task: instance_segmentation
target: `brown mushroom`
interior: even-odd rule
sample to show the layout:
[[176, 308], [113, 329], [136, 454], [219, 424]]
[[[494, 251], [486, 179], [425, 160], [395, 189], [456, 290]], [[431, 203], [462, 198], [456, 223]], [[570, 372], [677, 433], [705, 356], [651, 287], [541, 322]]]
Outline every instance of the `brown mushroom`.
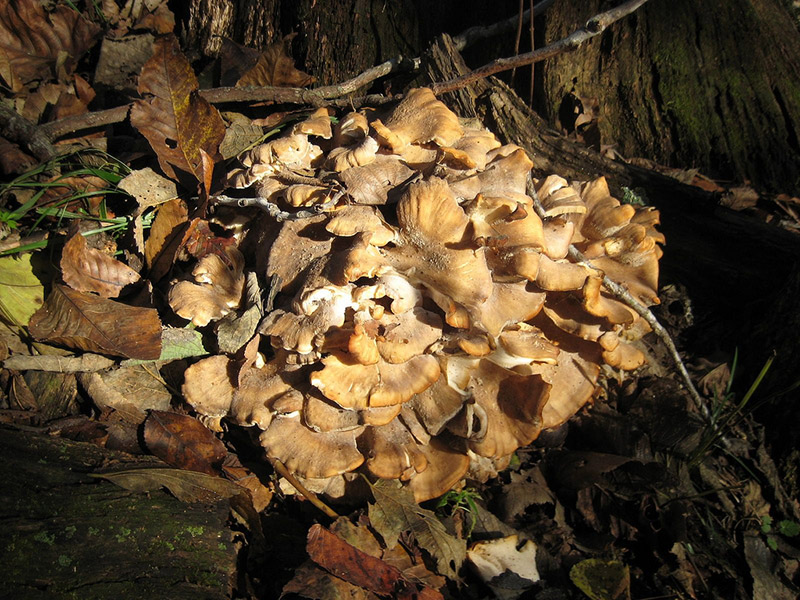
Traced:
[[459, 124], [457, 116], [453, 113], [426, 88], [417, 88], [407, 93], [404, 99], [383, 122], [376, 120], [371, 123], [379, 141], [394, 151], [398, 151], [409, 144], [421, 144], [433, 142], [442, 147], [450, 146], [463, 135], [463, 130]]

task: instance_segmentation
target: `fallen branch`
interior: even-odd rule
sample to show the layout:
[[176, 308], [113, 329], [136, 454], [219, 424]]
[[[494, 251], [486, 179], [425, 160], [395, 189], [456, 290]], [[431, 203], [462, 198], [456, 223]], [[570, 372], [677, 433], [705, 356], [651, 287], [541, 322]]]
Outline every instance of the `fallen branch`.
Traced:
[[623, 17], [633, 12], [649, 0], [629, 0], [619, 6], [599, 14], [589, 19], [584, 27], [577, 30], [568, 36], [552, 44], [528, 53], [507, 58], [498, 59], [460, 77], [445, 82], [435, 83], [430, 86], [435, 94], [450, 92], [468, 85], [477, 80], [485, 78], [500, 72], [535, 63], [560, 54], [573, 51], [580, 47], [583, 43], [603, 32], [607, 27]]
[[57, 152], [51, 143], [51, 138], [38, 127], [7, 106], [0, 103], [0, 131], [8, 140], [25, 148], [38, 159], [43, 162], [47, 161], [56, 156]]
[[[339, 105], [346, 106], [351, 104], [351, 99], [345, 97], [382, 77], [392, 73], [419, 70], [419, 59], [405, 59], [401, 57], [389, 60], [358, 75], [351, 79], [339, 84], [312, 89], [284, 87], [224, 87], [198, 91], [199, 95], [213, 104], [220, 104], [238, 102], [256, 102], [269, 101], [314, 106]], [[132, 105], [132, 103], [110, 109], [68, 117], [38, 126], [39, 131], [50, 141], [70, 133], [82, 130], [121, 122], [125, 120]], [[387, 101], [386, 97], [378, 95], [359, 99], [360, 103], [371, 102], [378, 104]]]

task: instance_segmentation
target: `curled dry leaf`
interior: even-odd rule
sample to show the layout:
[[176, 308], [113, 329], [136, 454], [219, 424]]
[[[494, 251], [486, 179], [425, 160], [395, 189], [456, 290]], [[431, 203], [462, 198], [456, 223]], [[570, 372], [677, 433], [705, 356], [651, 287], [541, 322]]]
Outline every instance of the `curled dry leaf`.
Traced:
[[160, 205], [170, 200], [177, 198], [178, 194], [177, 188], [174, 182], [159, 175], [149, 167], [133, 171], [118, 183], [118, 187], [135, 198], [139, 206], [138, 213], [147, 208]]
[[227, 454], [225, 447], [208, 428], [194, 418], [172, 412], [150, 410], [150, 412], [144, 424], [144, 440], [149, 451], [172, 466], [183, 469], [202, 472], [211, 475], [219, 474], [220, 465]]
[[280, 42], [270, 46], [260, 55], [256, 64], [241, 77], [236, 84], [237, 87], [246, 87], [250, 86], [261, 87], [269, 86], [282, 87], [304, 87], [313, 83], [314, 77], [295, 68], [293, 60], [286, 55], [284, 42]]
[[[161, 205], [152, 224], [149, 236], [145, 243], [145, 259], [148, 267], [153, 268], [156, 257], [163, 252], [166, 254], [166, 248], [172, 248], [171, 256], [164, 256], [165, 261], [170, 265], [163, 267], [165, 272], [160, 275], [165, 274], [172, 262], [183, 232], [182, 225], [188, 222], [188, 208], [185, 202], [179, 198], [175, 198]], [[152, 277], [155, 282], [161, 278], [152, 273]]]
[[117, 356], [147, 360], [158, 359], [161, 351], [161, 324], [156, 310], [129, 306], [110, 300], [82, 293], [61, 285], [55, 285], [43, 306], [30, 318], [29, 327], [30, 334], [38, 340], [65, 345], [72, 348]]
[[218, 111], [198, 94], [198, 83], [189, 63], [183, 55], [174, 36], [169, 36], [157, 40], [154, 45], [154, 55], [144, 66], [139, 78], [139, 92], [145, 99], [136, 101], [131, 109], [130, 121], [147, 139], [158, 157], [161, 168], [168, 177], [179, 181], [181, 172], [192, 175], [195, 181], [204, 182], [201, 150], [205, 151], [216, 161], [219, 157], [218, 149], [225, 133], [224, 123]]
[[64, 281], [73, 289], [83, 292], [93, 292], [105, 298], [117, 298], [124, 287], [137, 281], [141, 278], [138, 273], [126, 265], [108, 255], [88, 246], [85, 237], [79, 233], [75, 233], [66, 243], [63, 250], [60, 264]]
[[12, 0], [0, 4], [0, 62], [9, 65], [4, 69], [0, 68], [0, 75], [14, 92], [21, 90], [23, 85], [36, 80], [46, 80], [57, 76], [59, 68], [70, 74], [78, 60], [94, 43], [100, 31], [100, 27], [66, 4], [58, 4], [51, 12], [46, 12], [42, 3], [37, 0]]
[[410, 531], [420, 546], [429, 553], [436, 562], [438, 572], [452, 579], [456, 577], [456, 573], [466, 557], [466, 541], [452, 536], [446, 531], [444, 526], [431, 511], [422, 508], [417, 505], [412, 492], [395, 481], [381, 480], [371, 486], [375, 502], [369, 506], [369, 516], [371, 524], [382, 537], [389, 548], [396, 544], [401, 532]]
[[112, 409], [118, 413], [124, 421], [138, 425], [144, 421], [148, 410], [167, 410], [170, 406], [171, 395], [163, 384], [150, 372], [142, 368], [121, 368], [100, 372], [86, 372], [79, 375], [81, 385], [96, 406], [102, 410]]

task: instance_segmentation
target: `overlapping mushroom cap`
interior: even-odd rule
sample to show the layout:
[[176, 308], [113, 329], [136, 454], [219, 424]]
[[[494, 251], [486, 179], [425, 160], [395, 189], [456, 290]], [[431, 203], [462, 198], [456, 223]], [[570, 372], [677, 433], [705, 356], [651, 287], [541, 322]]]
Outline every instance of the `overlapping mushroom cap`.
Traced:
[[[304, 203], [295, 201], [287, 173], [315, 178], [316, 193], [326, 199], [315, 217], [284, 222], [267, 251], [267, 277], [278, 274], [284, 283], [275, 308], [261, 323], [262, 350], [273, 356], [263, 366], [252, 361], [228, 365], [231, 387], [227, 408], [211, 402], [192, 378], [204, 369], [189, 370], [184, 391], [196, 410], [263, 429], [260, 439], [268, 456], [279, 459], [312, 489], [334, 496], [344, 494], [353, 471], [406, 482], [419, 502], [442, 494], [470, 471], [486, 473], [486, 464], [501, 468], [518, 447], [531, 443], [543, 429], [561, 425], [595, 395], [602, 365], [631, 370], [643, 364], [644, 356], [631, 342], [648, 330], [639, 316], [604, 290], [601, 273], [567, 259], [570, 243], [645, 304], [657, 302], [659, 243], [657, 212], [621, 204], [611, 196], [603, 179], [575, 186], [555, 176], [534, 183], [546, 214], [540, 219], [525, 188], [532, 163], [521, 148], [501, 144], [488, 130], [464, 124], [426, 89], [417, 89], [386, 115], [352, 113], [341, 118], [331, 133], [315, 134], [316, 128], [297, 126], [286, 136], [249, 152], [233, 178], [236, 182], [277, 181], [269, 193], [288, 213]], [[306, 222], [314, 232], [313, 241], [302, 236]], [[292, 255], [304, 255], [307, 262], [294, 264]]]

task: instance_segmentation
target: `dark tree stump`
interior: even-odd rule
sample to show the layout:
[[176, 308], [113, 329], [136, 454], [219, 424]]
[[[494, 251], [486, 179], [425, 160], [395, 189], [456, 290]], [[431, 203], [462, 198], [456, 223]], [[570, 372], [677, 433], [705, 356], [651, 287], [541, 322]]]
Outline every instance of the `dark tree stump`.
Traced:
[[[604, 143], [615, 143], [619, 152], [626, 157], [643, 156], [677, 168], [697, 167], [708, 176], [737, 181], [748, 179], [759, 186], [781, 192], [800, 189], [800, 31], [782, 0], [733, 0], [702, 2], [690, 0], [656, 0], [618, 22], [576, 52], [561, 55], [536, 67], [541, 77], [536, 106], [548, 121], [555, 124], [562, 98], [574, 89], [576, 95], [598, 99], [600, 111], [599, 125]], [[566, 0], [544, 14], [541, 46], [562, 38], [595, 14], [616, 4], [609, 0]]]
[[161, 491], [148, 494], [132, 493], [88, 475], [105, 464], [133, 461], [134, 457], [106, 450], [91, 444], [0, 428], [0, 482], [0, 514], [3, 523], [0, 540], [3, 555], [2, 598], [25, 599], [57, 599], [64, 598], [134, 600], [145, 598], [182, 599], [221, 599], [230, 597], [237, 557], [226, 523], [229, 511], [227, 502], [211, 505], [186, 504]]

